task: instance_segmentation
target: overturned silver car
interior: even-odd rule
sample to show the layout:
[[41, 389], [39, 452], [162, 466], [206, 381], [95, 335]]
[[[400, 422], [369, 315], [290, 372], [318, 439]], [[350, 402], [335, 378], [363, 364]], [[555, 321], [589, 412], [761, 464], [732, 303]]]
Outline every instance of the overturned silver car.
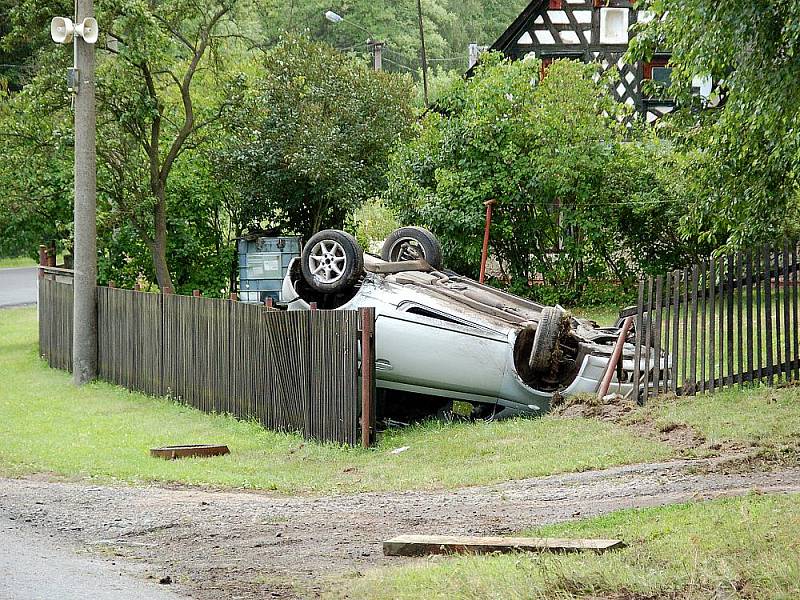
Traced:
[[[593, 322], [573, 317], [559, 307], [543, 306], [479, 283], [441, 268], [441, 249], [433, 234], [421, 228], [407, 227], [396, 231], [385, 241], [380, 257], [364, 254], [353, 237], [339, 230], [326, 230], [315, 235], [306, 243], [301, 257], [293, 260], [282, 285], [281, 300], [289, 310], [307, 310], [313, 302], [326, 309], [354, 309], [367, 306], [376, 308], [376, 368], [378, 388], [470, 402], [478, 415], [502, 417], [523, 413], [542, 414], [548, 410], [553, 397], [596, 392], [605, 373], [620, 330], [598, 327]], [[626, 395], [632, 388], [633, 344], [624, 344], [622, 359], [613, 376], [610, 391]]]

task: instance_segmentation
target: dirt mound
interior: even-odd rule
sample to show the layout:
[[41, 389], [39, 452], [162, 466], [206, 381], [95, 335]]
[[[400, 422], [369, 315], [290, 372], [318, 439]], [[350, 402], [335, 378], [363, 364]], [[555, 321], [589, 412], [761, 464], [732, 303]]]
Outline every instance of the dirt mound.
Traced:
[[593, 395], [585, 394], [580, 394], [575, 396], [554, 401], [551, 411], [552, 415], [567, 418], [592, 418], [605, 421], [618, 422], [625, 416], [632, 412], [637, 406], [634, 402], [617, 394], [606, 400], [602, 400]]
[[701, 449], [708, 451], [719, 450], [708, 447], [706, 438], [691, 426], [685, 423], [667, 422], [659, 422], [651, 412], [644, 410], [634, 413], [638, 406], [635, 402], [618, 395], [611, 396], [601, 400], [594, 395], [581, 394], [573, 397], [556, 400], [551, 410], [552, 415], [563, 418], [588, 418], [611, 422], [633, 429], [637, 434], [665, 443], [681, 452], [685, 452]]

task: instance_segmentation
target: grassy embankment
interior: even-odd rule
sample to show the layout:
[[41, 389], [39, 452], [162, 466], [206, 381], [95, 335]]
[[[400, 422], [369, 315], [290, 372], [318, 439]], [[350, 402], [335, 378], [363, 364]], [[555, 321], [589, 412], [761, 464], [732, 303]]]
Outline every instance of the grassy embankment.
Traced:
[[[208, 415], [164, 399], [153, 398], [101, 382], [78, 389], [71, 385], [69, 374], [50, 369], [36, 357], [36, 309], [0, 310], [0, 433], [5, 441], [0, 447], [0, 474], [16, 476], [44, 471], [65, 477], [136, 482], [160, 481], [318, 493], [400, 489], [447, 488], [668, 458], [673, 452], [668, 446], [642, 437], [617, 425], [586, 419], [521, 419], [498, 423], [460, 424], [433, 423], [387, 433], [375, 450], [352, 449], [308, 442], [296, 435], [267, 432], [254, 423], [240, 422], [226, 416]], [[183, 443], [226, 443], [233, 452], [229, 456], [212, 459], [196, 459], [167, 462], [148, 457], [149, 447]], [[411, 449], [395, 455], [389, 450], [406, 445]]]

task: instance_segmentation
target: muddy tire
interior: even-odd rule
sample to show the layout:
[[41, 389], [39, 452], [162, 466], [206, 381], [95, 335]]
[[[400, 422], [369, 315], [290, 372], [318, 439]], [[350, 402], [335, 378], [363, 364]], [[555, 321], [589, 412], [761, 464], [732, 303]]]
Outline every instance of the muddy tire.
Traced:
[[544, 307], [533, 340], [529, 362], [529, 366], [532, 372], [539, 374], [546, 373], [552, 370], [556, 351], [559, 343], [564, 312], [560, 307]]
[[352, 287], [362, 275], [364, 270], [363, 257], [363, 251], [353, 236], [341, 230], [330, 229], [321, 231], [310, 238], [303, 248], [301, 259], [301, 268], [304, 279], [309, 286], [318, 292], [327, 293], [335, 293], [344, 291]]
[[435, 269], [441, 269], [443, 262], [441, 245], [435, 235], [422, 227], [411, 226], [397, 229], [386, 238], [381, 250], [381, 258], [386, 261], [395, 262], [414, 260], [424, 260]]

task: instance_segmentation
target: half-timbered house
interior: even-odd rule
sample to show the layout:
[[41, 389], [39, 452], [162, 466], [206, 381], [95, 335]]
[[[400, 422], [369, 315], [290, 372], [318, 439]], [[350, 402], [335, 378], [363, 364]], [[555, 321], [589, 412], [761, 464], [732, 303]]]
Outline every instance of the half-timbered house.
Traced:
[[[521, 59], [533, 52], [542, 62], [544, 68], [555, 59], [569, 59], [599, 63], [603, 72], [611, 75], [613, 96], [619, 101], [630, 105], [650, 123], [673, 109], [673, 102], [656, 91], [668, 85], [671, 71], [668, 66], [669, 52], [657, 53], [650, 62], [628, 64], [624, 59], [634, 24], [652, 19], [653, 14], [633, 8], [633, 3], [627, 0], [533, 0], [490, 48], [515, 59]], [[644, 80], [652, 80], [666, 85], [642, 87]], [[656, 89], [655, 94], [646, 94], [647, 88]]]

